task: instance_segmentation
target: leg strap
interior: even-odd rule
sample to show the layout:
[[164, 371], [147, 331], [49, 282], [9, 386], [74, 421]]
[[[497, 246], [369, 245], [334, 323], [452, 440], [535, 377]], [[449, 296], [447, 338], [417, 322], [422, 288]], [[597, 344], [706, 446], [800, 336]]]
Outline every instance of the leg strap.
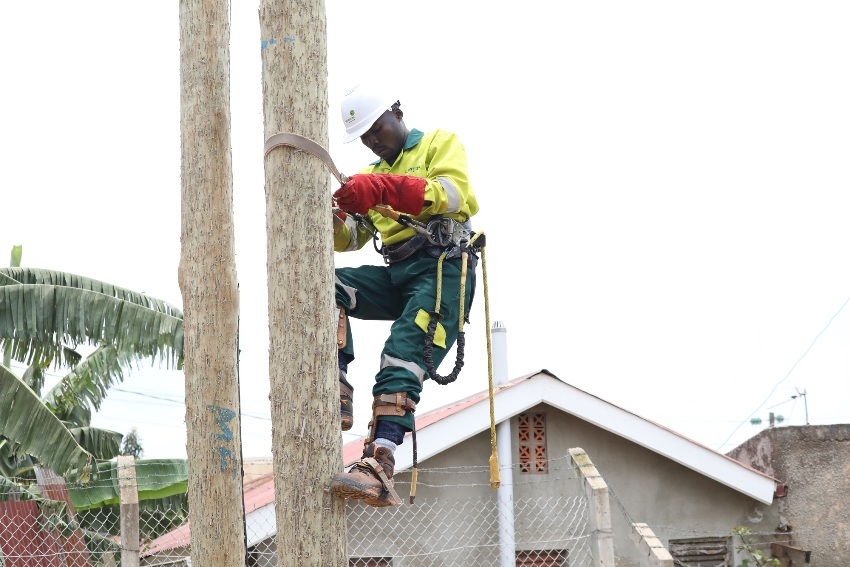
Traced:
[[377, 427], [377, 418], [380, 416], [394, 416], [401, 417], [405, 415], [407, 411], [415, 412], [416, 407], [416, 403], [407, 398], [407, 393], [403, 393], [387, 394], [375, 396], [372, 407], [373, 411], [373, 415], [371, 420], [368, 425], [369, 429], [369, 434], [364, 442], [367, 445], [375, 440], [375, 434]]
[[375, 397], [373, 403], [373, 413], [375, 417], [383, 415], [391, 415], [401, 417], [405, 415], [407, 411], [415, 412], [416, 407], [416, 403], [407, 398], [407, 393], [398, 393], [394, 394], [386, 394]]
[[347, 318], [346, 311], [339, 305], [337, 305], [337, 332], [336, 336], [338, 349], [344, 349], [347, 343]]
[[389, 505], [396, 505], [401, 504], [402, 501], [395, 490], [393, 481], [388, 478], [381, 464], [374, 457], [364, 457], [357, 464], [368, 466], [380, 480], [389, 497], [388, 502]]

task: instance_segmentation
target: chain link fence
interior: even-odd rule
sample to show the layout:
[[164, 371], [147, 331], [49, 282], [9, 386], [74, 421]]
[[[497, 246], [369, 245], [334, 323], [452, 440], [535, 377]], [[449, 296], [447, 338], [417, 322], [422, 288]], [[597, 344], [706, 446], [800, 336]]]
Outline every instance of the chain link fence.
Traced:
[[[502, 471], [503, 487], [497, 491], [490, 488], [488, 467], [419, 469], [416, 503], [388, 508], [373, 508], [356, 501], [347, 502], [348, 550], [351, 566], [362, 567], [499, 566], [503, 565], [593, 567], [589, 506], [580, 477], [567, 458], [550, 461], [548, 474], [522, 474], [516, 469]], [[38, 481], [15, 479], [29, 491], [0, 501], [0, 567], [66, 566], [119, 566], [122, 556], [121, 511], [117, 503], [76, 511], [71, 503], [74, 487], [55, 477]], [[138, 504], [139, 557], [141, 566], [191, 566], [186, 493], [161, 500], [143, 501]], [[267, 494], [246, 514], [247, 566], [276, 567], [277, 563], [276, 527], [271, 474], [246, 477], [246, 495]], [[397, 473], [396, 489], [403, 498], [410, 487], [410, 471]]]

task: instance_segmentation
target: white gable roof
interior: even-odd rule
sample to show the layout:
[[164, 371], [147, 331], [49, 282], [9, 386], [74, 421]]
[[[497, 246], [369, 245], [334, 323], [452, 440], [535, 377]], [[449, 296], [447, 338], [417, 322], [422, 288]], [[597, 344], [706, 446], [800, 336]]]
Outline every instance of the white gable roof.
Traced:
[[[494, 389], [494, 413], [497, 424], [542, 403], [552, 406], [661, 455], [735, 490], [766, 504], [772, 504], [777, 480], [659, 425], [567, 384], [546, 370], [511, 381]], [[417, 418], [417, 452], [420, 461], [440, 453], [490, 428], [490, 406], [488, 393], [484, 392], [460, 401], [429, 412]], [[395, 453], [397, 470], [406, 470], [412, 466], [412, 443], [406, 441]], [[363, 442], [355, 441], [348, 444], [361, 448]]]

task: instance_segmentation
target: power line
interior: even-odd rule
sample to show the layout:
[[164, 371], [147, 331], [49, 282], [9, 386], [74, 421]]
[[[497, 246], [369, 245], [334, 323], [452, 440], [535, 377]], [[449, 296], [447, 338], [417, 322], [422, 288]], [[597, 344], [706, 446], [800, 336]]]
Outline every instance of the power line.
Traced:
[[823, 329], [817, 335], [805, 351], [792, 366], [791, 368], [781, 380], [777, 382], [766, 398], [747, 418], [737, 425], [723, 443], [716, 449], [720, 451], [724, 445], [728, 442], [735, 433], [743, 424], [748, 422], [770, 398], [779, 386], [788, 378], [798, 365], [812, 349], [815, 344], [830, 326], [835, 318], [838, 316], [850, 301], [849, 296], [842, 305], [829, 320]]
[[[135, 391], [128, 390], [113, 386], [110, 390], [149, 398], [176, 404], [185, 405], [185, 402], [182, 400], [164, 397], [154, 395]], [[241, 416], [266, 421], [271, 421], [271, 417], [251, 414], [242, 412]], [[28, 367], [19, 363], [16, 361], [12, 361], [11, 367], [12, 366], [25, 371]], [[45, 375], [61, 379], [65, 377], [64, 376], [50, 372], [44, 371]]]
[[[122, 389], [123, 388], [114, 387], [111, 389], [120, 392], [127, 393], [150, 398], [169, 402], [185, 406], [185, 401], [171, 398], [167, 398], [139, 392]], [[241, 416], [267, 421], [271, 421], [270, 416], [262, 416], [249, 414], [242, 412]]]
[[174, 403], [180, 405], [185, 405], [184, 401], [171, 398], [167, 398], [144, 393], [140, 392], [127, 390], [117, 387], [113, 387], [110, 389], [119, 392], [127, 393], [150, 398], [169, 402]]

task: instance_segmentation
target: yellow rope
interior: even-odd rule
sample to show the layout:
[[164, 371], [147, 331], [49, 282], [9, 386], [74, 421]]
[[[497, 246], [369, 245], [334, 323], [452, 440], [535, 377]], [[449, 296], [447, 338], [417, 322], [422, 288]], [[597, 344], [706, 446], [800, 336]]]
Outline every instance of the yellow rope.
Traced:
[[[466, 278], [468, 271], [468, 253], [464, 251], [462, 254], [462, 269], [460, 281], [459, 321], [459, 326], [458, 331], [462, 332], [464, 327]], [[443, 263], [448, 251], [441, 254], [438, 260], [437, 275], [437, 283], [435, 313], [439, 315], [441, 301], [442, 287], [442, 279]]]
[[468, 253], [464, 250], [462, 253], [462, 269], [460, 283], [459, 320], [459, 324], [458, 333], [463, 332], [465, 317], [464, 318], [465, 308], [465, 296], [466, 280], [468, 269]]
[[[501, 485], [497, 447], [494, 401], [493, 369], [492, 362], [492, 349], [490, 328], [489, 297], [485, 250], [486, 246], [482, 246], [480, 250], [482, 266], [485, 308], [485, 326], [487, 342], [488, 381], [491, 439], [491, 455], [489, 460], [490, 476], [490, 487], [497, 490]], [[464, 317], [465, 283], [468, 257], [464, 251], [460, 293], [460, 312], [459, 331], [463, 331]], [[446, 253], [444, 252], [440, 257], [438, 262], [436, 304], [435, 313], [439, 313], [442, 288], [442, 266]], [[471, 246], [484, 232], [478, 232], [470, 242]], [[415, 481], [413, 479], [411, 489], [411, 495], [415, 490]], [[418, 471], [414, 470], [413, 474], [415, 479]]]
[[491, 330], [489, 310], [489, 296], [485, 252], [486, 246], [482, 246], [480, 250], [481, 255], [484, 291], [486, 336], [487, 340], [488, 378], [491, 433], [491, 455], [489, 460], [490, 474], [490, 487], [497, 490], [501, 485], [497, 447], [494, 401], [493, 369], [492, 360]]
[[447, 250], [440, 255], [438, 260], [437, 273], [437, 281], [436, 300], [435, 313], [439, 314], [441, 301], [442, 285], [442, 276], [443, 262], [447, 254]]

